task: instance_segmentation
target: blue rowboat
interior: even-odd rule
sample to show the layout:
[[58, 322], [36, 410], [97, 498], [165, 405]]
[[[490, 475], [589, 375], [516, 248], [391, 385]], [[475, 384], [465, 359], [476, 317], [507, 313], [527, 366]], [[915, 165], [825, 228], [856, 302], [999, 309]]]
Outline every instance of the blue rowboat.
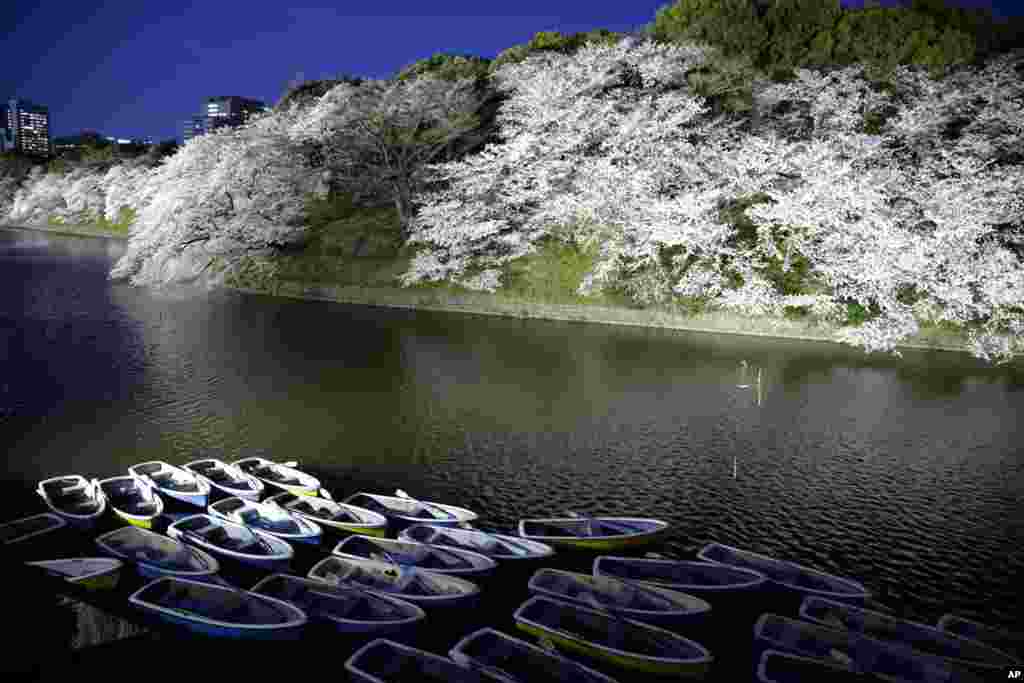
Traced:
[[477, 519], [478, 515], [473, 511], [455, 506], [433, 502], [415, 500], [407, 497], [383, 495], [359, 492], [345, 499], [345, 503], [373, 511], [385, 516], [396, 530], [412, 524], [425, 523], [451, 527]]
[[338, 555], [351, 555], [371, 559], [375, 559], [428, 570], [443, 574], [471, 577], [490, 574], [496, 568], [496, 561], [482, 554], [457, 548], [425, 544], [417, 542], [359, 535], [353, 535], [340, 542], [332, 553]]
[[664, 626], [676, 626], [698, 623], [706, 619], [711, 610], [711, 605], [698, 597], [663, 588], [624, 581], [616, 578], [591, 575], [542, 567], [536, 571], [527, 583], [530, 593], [581, 605], [611, 611], [623, 617], [646, 623]]
[[756, 679], [758, 683], [853, 683], [867, 683], [873, 680], [884, 680], [855, 671], [841, 661], [811, 658], [777, 650], [766, 650], [761, 655], [756, 668]]
[[229, 497], [238, 497], [258, 502], [263, 493], [265, 488], [263, 483], [251, 475], [247, 474], [237, 467], [214, 458], [208, 458], [184, 464], [182, 467], [210, 485], [212, 490]]
[[274, 640], [297, 639], [308, 620], [302, 609], [282, 600], [226, 586], [172, 577], [162, 577], [147, 584], [130, 596], [129, 602], [143, 612], [158, 619], [185, 627], [193, 632], [209, 636], [243, 639]]
[[38, 536], [66, 527], [67, 523], [62, 517], [52, 513], [42, 513], [0, 524], [0, 544], [6, 546], [27, 541]]
[[167, 529], [168, 536], [196, 546], [218, 557], [269, 571], [287, 571], [294, 556], [293, 548], [285, 541], [269, 534], [249, 527], [205, 514], [199, 514], [186, 517], [173, 523]]
[[571, 549], [610, 551], [641, 546], [658, 540], [669, 527], [668, 523], [660, 520], [634, 517], [577, 517], [530, 519], [519, 520], [518, 532], [521, 537], [544, 543], [556, 547]]
[[515, 611], [514, 618], [518, 628], [539, 638], [550, 640], [554, 645], [595, 660], [601, 660], [629, 671], [631, 675], [640, 674], [681, 677], [701, 677], [707, 675], [713, 660], [711, 653], [701, 645], [667, 630], [616, 616], [607, 612], [586, 608], [570, 603], [536, 595], [528, 600]]
[[422, 650], [397, 643], [387, 639], [377, 639], [360, 648], [346, 661], [344, 667], [356, 681], [363, 683], [409, 683], [418, 682], [443, 683], [489, 683], [496, 680], [507, 683], [507, 679], [499, 678], [489, 673], [465, 668], [447, 658]]
[[317, 524], [301, 517], [293, 515], [278, 505], [255, 502], [237, 497], [223, 499], [210, 505], [208, 511], [213, 516], [261, 531], [286, 541], [311, 545], [319, 545], [322, 537], [322, 530]]
[[677, 560], [605, 556], [599, 556], [594, 560], [592, 571], [595, 576], [605, 576], [639, 582], [712, 600], [724, 595], [744, 594], [763, 589], [766, 582], [764, 575], [756, 571], [715, 563]]
[[878, 612], [859, 608], [836, 601], [810, 596], [803, 601], [799, 611], [799, 617], [833, 628], [839, 628], [898, 644], [914, 650], [945, 659], [955, 664], [971, 665], [997, 669], [1005, 668], [1016, 663], [1011, 655], [973, 640], [950, 634], [928, 625], [912, 622]]
[[196, 475], [189, 471], [162, 461], [151, 461], [144, 463], [140, 463], [129, 468], [129, 473], [148, 484], [163, 495], [191, 506], [196, 506], [204, 509], [208, 506], [211, 490], [210, 484], [206, 481], [199, 479]]
[[300, 607], [310, 619], [325, 622], [343, 633], [355, 633], [378, 636], [404, 631], [421, 623], [426, 615], [421, 608], [408, 602], [391, 596], [378, 594], [358, 587], [346, 587], [327, 584], [321, 581], [284, 574], [273, 574], [260, 581], [252, 588], [252, 592], [285, 600]]
[[570, 680], [576, 683], [616, 683], [615, 679], [555, 652], [510, 636], [491, 628], [482, 628], [461, 639], [449, 652], [450, 658], [460, 665], [471, 669], [484, 670], [494, 673], [506, 681], [518, 683], [563, 683]]
[[98, 484], [95, 480], [91, 482], [80, 475], [67, 475], [43, 480], [37, 485], [37, 493], [51, 511], [65, 520], [69, 525], [81, 530], [91, 530], [106, 510], [106, 501]]
[[811, 595], [862, 604], [870, 594], [863, 585], [851, 579], [834, 576], [818, 570], [798, 564], [718, 543], [708, 543], [697, 555], [699, 559], [757, 571], [762, 574], [774, 585], [788, 593], [801, 596]]
[[108, 507], [119, 517], [130, 524], [147, 529], [152, 528], [154, 522], [164, 511], [163, 501], [151, 485], [133, 476], [128, 475], [109, 478], [98, 482], [101, 490], [108, 503]]
[[134, 563], [140, 575], [152, 578], [167, 576], [197, 580], [211, 579], [220, 570], [220, 565], [213, 556], [196, 547], [188, 545], [177, 540], [148, 530], [133, 526], [126, 526], [99, 536], [94, 542], [104, 552], [125, 561]]
[[543, 559], [553, 554], [555, 549], [545, 544], [509, 535], [495, 534], [476, 529], [468, 529], [445, 527], [429, 524], [416, 524], [401, 531], [398, 535], [398, 539], [474, 551], [498, 561]]
[[1024, 634], [1011, 632], [959, 616], [947, 614], [938, 619], [937, 628], [947, 633], [971, 639], [985, 644], [1017, 657], [1020, 664], [1024, 658]]
[[754, 627], [754, 655], [758, 660], [765, 650], [775, 649], [811, 658], [835, 661], [856, 671], [871, 674], [885, 680], [906, 683], [982, 683], [985, 679], [972, 669], [955, 666], [944, 660], [885, 641], [844, 630], [830, 628], [816, 623], [788, 618], [773, 614], [765, 614], [760, 617]]
[[481, 589], [474, 583], [463, 578], [422, 569], [348, 555], [332, 555], [314, 565], [308, 573], [309, 578], [337, 585], [352, 585], [381, 594], [392, 596], [412, 603], [423, 608], [462, 607], [475, 603]]

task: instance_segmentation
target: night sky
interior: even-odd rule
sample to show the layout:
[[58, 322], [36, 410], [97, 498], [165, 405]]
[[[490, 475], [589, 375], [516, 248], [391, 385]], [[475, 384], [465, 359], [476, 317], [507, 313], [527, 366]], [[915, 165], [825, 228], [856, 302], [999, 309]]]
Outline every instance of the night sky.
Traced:
[[[0, 32], [0, 98], [21, 97], [51, 108], [51, 136], [68, 135], [88, 128], [116, 137], [180, 138], [184, 119], [199, 112], [205, 96], [240, 95], [275, 104], [292, 78], [319, 79], [342, 73], [384, 79], [411, 62], [442, 51], [491, 57], [508, 47], [528, 41], [537, 31], [578, 32], [601, 28], [622, 32], [647, 24], [668, 0], [635, 0], [615, 2], [572, 0], [517, 0], [499, 3], [463, 0], [344, 2], [285, 9], [276, 3], [230, 0], [140, 2], [136, 0], [56, 2], [5, 0]], [[961, 5], [988, 6], [1004, 16], [1019, 14], [1019, 0], [962, 0]], [[369, 8], [362, 12], [343, 8], [350, 5]], [[845, 3], [860, 6], [862, 0]]]

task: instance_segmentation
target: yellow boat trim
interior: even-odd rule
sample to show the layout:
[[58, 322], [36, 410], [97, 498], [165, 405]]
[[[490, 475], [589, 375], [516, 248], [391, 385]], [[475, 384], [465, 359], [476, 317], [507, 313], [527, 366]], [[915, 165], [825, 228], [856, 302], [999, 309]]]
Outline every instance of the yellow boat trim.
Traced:
[[300, 495], [313, 497], [317, 497], [318, 489], [311, 490], [307, 487], [301, 486], [293, 486], [277, 484], [290, 493], [296, 495]]
[[101, 575], [93, 577], [83, 581], [77, 581], [76, 584], [84, 587], [90, 590], [111, 590], [117, 586], [120, 576], [120, 568], [117, 570]]
[[336, 530], [356, 534], [365, 535], [383, 538], [387, 536], [387, 531], [386, 527], [366, 527], [358, 525], [353, 525], [333, 524], [325, 523]]
[[697, 677], [704, 676], [710, 668], [710, 661], [703, 661], [692, 663], [659, 662], [637, 657], [622, 655], [589, 645], [584, 642], [563, 635], [556, 631], [534, 626], [517, 621], [516, 627], [540, 639], [546, 639], [569, 650], [597, 659], [607, 661], [627, 669], [661, 675], [675, 675], [683, 677]]
[[628, 547], [633, 547], [647, 544], [655, 541], [662, 532], [658, 531], [640, 536], [621, 538], [588, 538], [582, 537], [577, 539], [569, 538], [560, 538], [556, 539], [541, 537], [531, 538], [528, 540], [534, 540], [551, 545], [598, 550], [611, 550]]
[[134, 526], [146, 529], [152, 529], [152, 519], [138, 519], [129, 517], [117, 511], [118, 516], [125, 521]]

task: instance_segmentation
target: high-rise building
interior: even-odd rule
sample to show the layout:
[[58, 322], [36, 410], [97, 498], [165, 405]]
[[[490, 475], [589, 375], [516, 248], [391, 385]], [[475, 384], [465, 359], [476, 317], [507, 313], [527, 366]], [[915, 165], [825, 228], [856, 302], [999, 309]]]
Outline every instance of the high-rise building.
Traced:
[[35, 104], [23, 99], [13, 98], [8, 101], [6, 115], [6, 125], [13, 149], [26, 154], [41, 156], [48, 156], [53, 152], [49, 134], [51, 123], [50, 115], [47, 107]]
[[238, 96], [220, 96], [207, 98], [205, 108], [207, 130], [211, 131], [224, 127], [232, 127], [242, 125], [258, 115], [270, 110], [263, 102]]

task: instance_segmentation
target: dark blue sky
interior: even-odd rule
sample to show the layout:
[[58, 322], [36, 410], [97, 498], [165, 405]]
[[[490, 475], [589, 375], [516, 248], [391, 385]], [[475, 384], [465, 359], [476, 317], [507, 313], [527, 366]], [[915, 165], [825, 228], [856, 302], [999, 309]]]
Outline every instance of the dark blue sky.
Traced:
[[[594, 29], [627, 30], [647, 23], [668, 0], [632, 0], [625, 2], [566, 0], [516, 0], [498, 3], [462, 0], [366, 2], [303, 3], [302, 8], [285, 8], [274, 2], [226, 0], [88, 1], [54, 2], [5, 0], [0, 31], [0, 97], [19, 96], [50, 107], [54, 137], [89, 129], [124, 137], [180, 138], [183, 119], [199, 111], [203, 98], [213, 95], [243, 95], [273, 104], [281, 96], [288, 81], [300, 73], [308, 80], [343, 73], [383, 78], [415, 60], [445, 51], [492, 57], [505, 48], [527, 41], [536, 31], [548, 30], [569, 33]], [[993, 0], [996, 9], [1007, 15], [1019, 13], [1013, 0]], [[963, 0], [963, 4], [992, 6], [991, 0]], [[338, 9], [353, 5], [367, 10]]]

